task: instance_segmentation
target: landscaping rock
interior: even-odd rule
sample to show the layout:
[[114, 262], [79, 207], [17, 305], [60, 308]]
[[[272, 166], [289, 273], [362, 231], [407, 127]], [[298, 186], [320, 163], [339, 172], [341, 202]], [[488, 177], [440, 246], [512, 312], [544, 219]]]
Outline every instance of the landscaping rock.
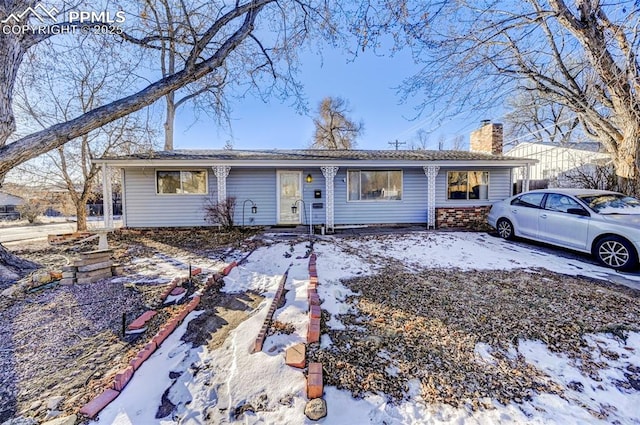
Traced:
[[31, 278], [32, 282], [36, 284], [45, 284], [51, 282], [52, 280], [50, 273], [47, 271], [38, 271], [33, 274]]
[[60, 404], [64, 399], [64, 397], [62, 396], [56, 396], [49, 398], [47, 401], [47, 408], [50, 410], [57, 410]]
[[53, 419], [42, 424], [43, 425], [74, 425], [77, 419], [77, 417], [74, 413], [74, 415], [67, 416]]
[[46, 415], [44, 419], [45, 423], [47, 421], [53, 420], [52, 419], [60, 417], [60, 416], [62, 413], [61, 411], [57, 410], [49, 410]]
[[21, 417], [17, 417], [17, 418], [10, 419], [2, 423], [1, 425], [37, 425], [37, 421], [32, 418]]
[[304, 412], [307, 417], [311, 420], [317, 421], [327, 415], [327, 408], [325, 400], [321, 398], [317, 398], [312, 400], [311, 400], [306, 404]]
[[28, 410], [34, 411], [41, 407], [43, 403], [41, 400], [36, 400], [29, 406]]

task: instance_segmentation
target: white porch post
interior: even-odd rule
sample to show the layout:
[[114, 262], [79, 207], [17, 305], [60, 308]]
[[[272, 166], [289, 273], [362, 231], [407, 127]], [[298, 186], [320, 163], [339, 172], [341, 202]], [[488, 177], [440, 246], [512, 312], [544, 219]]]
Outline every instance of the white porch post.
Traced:
[[231, 167], [229, 166], [220, 165], [212, 167], [214, 173], [217, 179], [217, 197], [218, 203], [224, 202], [227, 196], [226, 193], [226, 179], [229, 174]]
[[110, 167], [103, 163], [102, 168], [102, 175], [103, 197], [103, 214], [104, 228], [109, 229], [113, 228], [113, 202], [112, 189]]
[[435, 228], [436, 223], [435, 200], [435, 183], [436, 177], [439, 171], [439, 166], [429, 165], [431, 166], [423, 166], [424, 172], [427, 178], [427, 229], [431, 228]]
[[524, 168], [523, 190], [523, 192], [529, 191], [530, 189], [530, 164], [527, 164]]
[[335, 166], [321, 166], [320, 168], [322, 172], [325, 179], [326, 202], [326, 206], [325, 210], [326, 214], [326, 224], [327, 231], [334, 231], [334, 179], [338, 171], [339, 167]]

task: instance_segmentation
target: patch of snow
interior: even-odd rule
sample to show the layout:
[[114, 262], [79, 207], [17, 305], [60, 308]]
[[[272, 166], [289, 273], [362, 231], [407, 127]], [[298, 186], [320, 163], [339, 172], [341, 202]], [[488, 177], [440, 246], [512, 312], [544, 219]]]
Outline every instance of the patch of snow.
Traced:
[[474, 349], [474, 353], [477, 359], [480, 364], [487, 363], [492, 365], [496, 364], [496, 360], [491, 353], [492, 351], [492, 347], [485, 343], [480, 342], [476, 344]]
[[[191, 348], [179, 340], [186, 326], [182, 325], [137, 373], [119, 398], [100, 414], [99, 424], [174, 424], [237, 423], [256, 424], [267, 423], [312, 424], [303, 414], [306, 401], [304, 372], [284, 365], [284, 349], [305, 340], [307, 317], [306, 287], [308, 282], [306, 244], [275, 243], [270, 246], [257, 249], [242, 266], [235, 268], [225, 279], [224, 292], [258, 291], [266, 298], [249, 317], [231, 332], [222, 346], [211, 351], [204, 347]], [[598, 424], [603, 423], [640, 424], [637, 407], [640, 403], [640, 391], [625, 388], [626, 372], [640, 366], [640, 333], [629, 332], [626, 342], [606, 333], [586, 337], [587, 348], [595, 360], [607, 365], [596, 377], [581, 372], [579, 363], [565, 355], [551, 352], [539, 341], [522, 341], [505, 354], [511, 358], [522, 356], [564, 389], [564, 397], [553, 394], [536, 394], [527, 402], [504, 405], [487, 398], [484, 403], [488, 408], [476, 411], [466, 407], [427, 404], [421, 397], [420, 380], [409, 381], [405, 402], [391, 405], [383, 395], [372, 394], [355, 400], [349, 392], [326, 386], [324, 397], [328, 406], [328, 416], [319, 422], [328, 425], [369, 423], [374, 424]], [[370, 274], [384, 265], [375, 263], [376, 258], [391, 259], [415, 266], [431, 268], [448, 267], [466, 270], [499, 270], [544, 268], [561, 273], [607, 278], [609, 271], [598, 266], [511, 243], [485, 234], [416, 232], [411, 234], [377, 237], [373, 239], [345, 239], [332, 242], [331, 238], [316, 243], [317, 265], [320, 283], [318, 290], [324, 310], [332, 315], [328, 325], [334, 329], [345, 329], [336, 316], [350, 311], [352, 307], [345, 301], [353, 294], [340, 280]], [[292, 324], [294, 333], [269, 335], [261, 352], [252, 353], [251, 348], [265, 318], [281, 277], [289, 267], [285, 305], [275, 311], [274, 320]], [[178, 406], [175, 415], [162, 419], [154, 418], [162, 396], [167, 389], [169, 398]], [[493, 347], [479, 342], [474, 349], [480, 365], [494, 362]], [[321, 335], [321, 347], [330, 347], [332, 342], [328, 335]], [[183, 373], [176, 381], [168, 378], [169, 370]], [[397, 367], [388, 366], [386, 372], [391, 375], [397, 373]], [[235, 417], [248, 403], [254, 407]], [[591, 411], [606, 415], [602, 420]]]
[[544, 344], [538, 341], [521, 341], [517, 349], [525, 356], [526, 360], [547, 374], [556, 382], [562, 385], [565, 391], [565, 398], [573, 405], [581, 406], [603, 416], [608, 423], [617, 423], [640, 424], [638, 409], [640, 402], [640, 392], [630, 387], [626, 371], [640, 367], [640, 332], [628, 332], [626, 342], [610, 334], [599, 334], [585, 336], [589, 351], [594, 361], [607, 366], [599, 368], [595, 374], [584, 374], [575, 360], [563, 354], [550, 352]]
[[[164, 342], [148, 360], [135, 372], [134, 376], [118, 397], [102, 411], [98, 415], [97, 424], [122, 425], [151, 424], [160, 423], [156, 416], [162, 395], [166, 389], [170, 387], [171, 383], [169, 376], [169, 371], [184, 371], [196, 360], [195, 353], [191, 345], [181, 341], [189, 322], [202, 313], [192, 312], [187, 316], [183, 322]], [[149, 400], [156, 400], [150, 404]]]

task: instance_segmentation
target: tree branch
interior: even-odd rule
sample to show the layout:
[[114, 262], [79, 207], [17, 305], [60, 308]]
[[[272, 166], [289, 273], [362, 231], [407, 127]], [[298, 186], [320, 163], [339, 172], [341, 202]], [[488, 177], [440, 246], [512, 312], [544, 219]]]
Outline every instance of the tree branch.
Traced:
[[[95, 109], [76, 118], [53, 126], [20, 139], [10, 144], [0, 148], [0, 180], [13, 167], [50, 150], [56, 148], [73, 139], [151, 104], [165, 95], [203, 77], [222, 65], [229, 54], [241, 44], [249, 35], [253, 31], [255, 20], [259, 12], [265, 5], [274, 0], [262, 0], [252, 2], [248, 5], [240, 6], [246, 15], [243, 23], [216, 51], [211, 57], [199, 63], [188, 65], [182, 70], [174, 74], [161, 79], [136, 93]], [[230, 13], [225, 16], [224, 22], [229, 22], [232, 14], [235, 18], [239, 15]], [[216, 33], [221, 27], [221, 22], [217, 21], [211, 28], [216, 28]]]

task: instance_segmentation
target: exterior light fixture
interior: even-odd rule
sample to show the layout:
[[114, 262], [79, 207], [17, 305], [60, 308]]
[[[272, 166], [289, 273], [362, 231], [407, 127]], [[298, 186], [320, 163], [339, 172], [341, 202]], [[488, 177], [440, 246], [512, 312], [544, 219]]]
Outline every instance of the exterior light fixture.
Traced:
[[[303, 211], [305, 215], [305, 222], [307, 222], [309, 226], [309, 232], [310, 242], [313, 232], [312, 222], [311, 221], [307, 219], [307, 214], [306, 205], [304, 201], [305, 200], [299, 199], [294, 202], [294, 203], [291, 208], [291, 210], [293, 214], [297, 214], [298, 210], [298, 204], [301, 203], [302, 205]], [[307, 178], [308, 182], [309, 181], [311, 176], [309, 175]], [[309, 214], [311, 214], [311, 210], [309, 210]], [[310, 207], [311, 209], [311, 204]], [[312, 215], [311, 218], [312, 220]]]
[[306, 181], [307, 183], [311, 183], [313, 180], [313, 178], [311, 174], [308, 174], [306, 177]]
[[252, 206], [251, 207], [251, 213], [256, 215], [257, 211], [257, 206], [252, 200], [248, 199], [247, 198], [244, 202], [243, 200], [242, 209], [242, 228], [244, 228], [245, 224], [245, 206], [247, 202], [250, 202]]

